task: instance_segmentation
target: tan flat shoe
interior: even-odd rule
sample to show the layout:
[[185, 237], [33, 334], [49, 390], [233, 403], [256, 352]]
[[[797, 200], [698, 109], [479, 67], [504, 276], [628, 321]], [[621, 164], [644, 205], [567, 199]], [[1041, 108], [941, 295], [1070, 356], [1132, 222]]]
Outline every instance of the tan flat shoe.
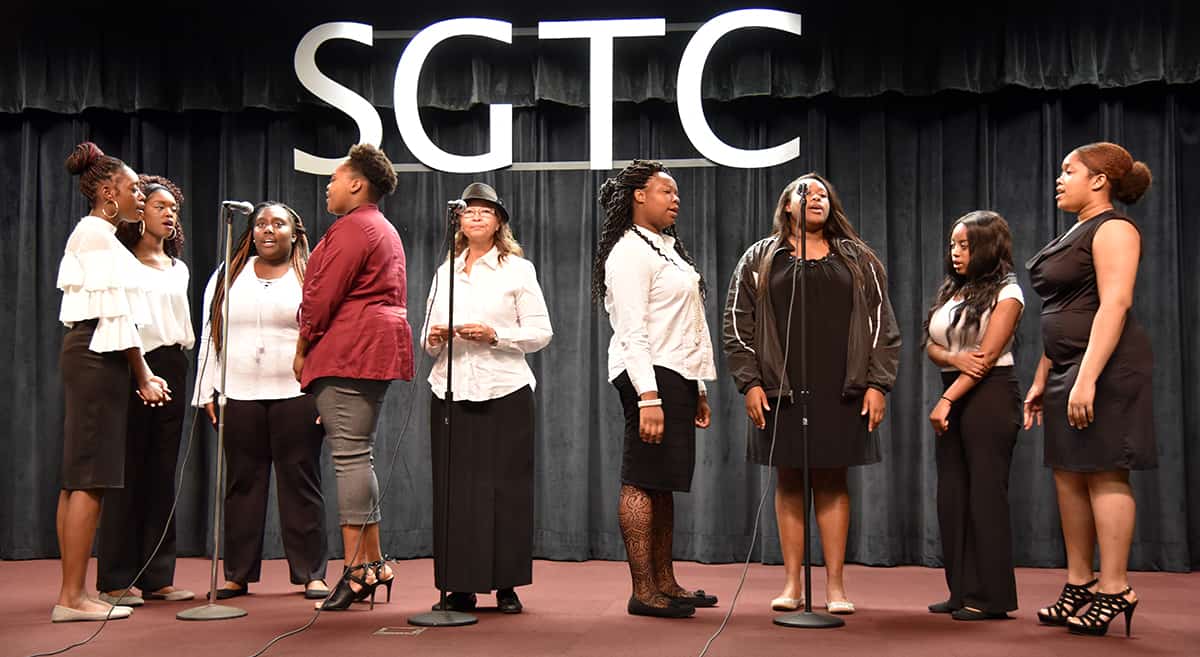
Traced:
[[840, 601], [828, 601], [826, 608], [829, 613], [837, 615], [850, 615], [856, 613], [855, 605], [849, 601], [844, 600]]
[[804, 597], [794, 598], [781, 596], [772, 600], [770, 608], [774, 611], [794, 611], [798, 610], [804, 606], [805, 602]]
[[125, 606], [113, 606], [110, 610], [98, 611], [85, 611], [59, 605], [55, 605], [52, 612], [51, 621], [55, 623], [66, 622], [97, 621], [114, 620], [128, 618], [132, 613], [132, 608]]

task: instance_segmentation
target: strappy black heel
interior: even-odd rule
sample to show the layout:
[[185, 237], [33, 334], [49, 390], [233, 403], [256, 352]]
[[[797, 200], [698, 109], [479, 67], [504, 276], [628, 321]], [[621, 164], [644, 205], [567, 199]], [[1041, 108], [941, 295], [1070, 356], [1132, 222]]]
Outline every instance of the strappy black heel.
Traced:
[[[383, 586], [387, 592], [386, 601], [390, 604], [391, 589], [396, 577], [393, 571], [391, 577], [385, 580], [381, 577], [388, 562], [390, 560], [385, 556], [384, 558], [371, 564], [374, 570], [375, 576], [375, 586]], [[371, 594], [373, 603], [374, 593], [374, 587]]]
[[1131, 620], [1139, 600], [1129, 601], [1125, 596], [1133, 591], [1130, 587], [1126, 587], [1122, 592], [1114, 594], [1098, 593], [1091, 606], [1085, 614], [1079, 618], [1077, 623], [1068, 623], [1068, 629], [1073, 634], [1104, 636], [1107, 632], [1109, 626], [1117, 617], [1123, 613], [1125, 617], [1126, 637], [1131, 635]]
[[1045, 610], [1049, 613], [1043, 613], [1040, 609], [1037, 613], [1038, 621], [1043, 624], [1060, 626], [1067, 625], [1069, 617], [1076, 616], [1083, 607], [1094, 600], [1097, 595], [1090, 588], [1098, 584], [1099, 580], [1095, 579], [1083, 585], [1065, 584], [1057, 601]]
[[[372, 610], [374, 605], [374, 592], [379, 583], [378, 579], [370, 583], [366, 581], [368, 571], [375, 563], [365, 563], [348, 568], [344, 574], [339, 580], [334, 590], [320, 607], [324, 611], [342, 611], [348, 609], [352, 603], [369, 598]], [[361, 587], [356, 591], [350, 586], [351, 581]]]

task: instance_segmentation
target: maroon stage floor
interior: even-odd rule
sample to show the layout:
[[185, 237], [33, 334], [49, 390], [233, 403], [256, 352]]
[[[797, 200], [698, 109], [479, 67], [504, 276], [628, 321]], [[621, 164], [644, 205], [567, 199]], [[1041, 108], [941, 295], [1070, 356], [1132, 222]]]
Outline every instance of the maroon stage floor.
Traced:
[[[849, 591], [859, 610], [843, 628], [826, 630], [787, 629], [773, 625], [767, 601], [779, 592], [782, 567], [752, 565], [732, 619], [708, 655], [728, 657], [765, 657], [773, 655], [1027, 657], [1075, 656], [1088, 657], [1200, 655], [1200, 574], [1133, 573], [1132, 580], [1142, 600], [1134, 618], [1132, 639], [1126, 639], [1121, 619], [1104, 638], [1070, 636], [1064, 629], [1037, 626], [1034, 609], [1055, 599], [1064, 577], [1062, 570], [1020, 569], [1017, 574], [1021, 607], [1012, 621], [963, 623], [925, 612], [925, 605], [945, 597], [941, 570], [915, 567], [883, 568], [849, 566], [846, 574]], [[482, 597], [478, 624], [468, 627], [419, 630], [407, 627], [406, 617], [427, 610], [435, 599], [431, 560], [400, 561], [391, 604], [357, 605], [349, 612], [323, 614], [310, 630], [275, 644], [266, 655], [328, 657], [386, 655], [522, 657], [561, 655], [585, 657], [685, 657], [697, 655], [721, 622], [741, 574], [741, 565], [677, 564], [682, 583], [720, 595], [721, 605], [681, 621], [627, 616], [628, 576], [624, 562], [535, 562], [534, 585], [519, 590], [527, 611], [514, 617], [496, 613], [491, 597]], [[311, 606], [288, 585], [284, 561], [266, 561], [263, 582], [252, 586], [252, 594], [232, 601], [250, 613], [245, 617], [228, 621], [178, 622], [174, 613], [198, 603], [152, 602], [138, 609], [130, 619], [111, 622], [93, 642], [66, 654], [84, 656], [238, 657], [252, 655], [277, 634], [304, 624], [311, 616]], [[0, 562], [7, 594], [0, 597], [0, 656], [19, 656], [59, 648], [92, 634], [97, 623], [50, 624], [49, 617], [57, 590], [59, 573], [57, 561]], [[198, 591], [207, 588], [209, 561], [185, 558], [179, 562], [177, 584]], [[823, 576], [815, 568], [814, 589], [823, 604]], [[340, 562], [332, 562], [329, 573], [340, 572]]]

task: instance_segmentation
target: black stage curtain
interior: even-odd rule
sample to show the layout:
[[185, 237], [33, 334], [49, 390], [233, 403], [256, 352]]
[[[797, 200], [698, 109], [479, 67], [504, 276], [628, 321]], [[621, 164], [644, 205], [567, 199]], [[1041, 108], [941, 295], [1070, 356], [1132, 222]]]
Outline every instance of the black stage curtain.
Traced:
[[[948, 91], [925, 97], [747, 99], [712, 105], [708, 112], [719, 134], [744, 147], [763, 147], [800, 135], [801, 159], [772, 169], [685, 168], [674, 171], [684, 197], [680, 231], [710, 283], [707, 320], [718, 334], [725, 287], [742, 249], [768, 231], [771, 209], [783, 185], [803, 171], [820, 170], [836, 184], [851, 219], [888, 265], [892, 298], [905, 340], [900, 374], [882, 430], [883, 463], [851, 471], [853, 515], [847, 558], [878, 565], [941, 563], [934, 499], [934, 437], [925, 417], [939, 393], [937, 370], [922, 356], [920, 326], [940, 276], [947, 228], [957, 216], [979, 207], [1001, 211], [1013, 226], [1016, 258], [1022, 262], [1071, 221], [1053, 208], [1052, 189], [1060, 160], [1071, 147], [1100, 139], [1118, 140], [1153, 168], [1156, 182], [1144, 200], [1129, 210], [1142, 227], [1144, 246], [1135, 311], [1153, 337], [1160, 469], [1133, 475], [1140, 507], [1131, 564], [1138, 569], [1188, 570], [1200, 563], [1200, 469], [1197, 457], [1200, 360], [1200, 292], [1193, 258], [1200, 249], [1200, 186], [1200, 86], [1156, 83], [1122, 89], [1008, 90], [983, 96]], [[285, 200], [298, 209], [312, 235], [321, 235], [333, 219], [323, 211], [324, 179], [291, 171], [291, 148], [329, 155], [345, 152], [356, 132], [339, 113], [311, 108], [305, 111], [85, 111], [75, 116], [32, 110], [0, 115], [0, 267], [2, 271], [0, 341], [10, 370], [0, 404], [5, 430], [0, 457], [10, 470], [0, 483], [0, 558], [36, 558], [56, 555], [54, 516], [61, 448], [57, 268], [67, 234], [86, 208], [62, 162], [75, 143], [89, 138], [141, 171], [167, 175], [183, 186], [194, 304], [218, 258], [217, 202], [224, 198]], [[552, 559], [624, 558], [615, 515], [622, 425], [617, 395], [605, 379], [608, 318], [588, 301], [590, 265], [601, 219], [595, 193], [606, 171], [501, 171], [476, 176], [495, 185], [510, 205], [515, 231], [540, 275], [556, 333], [551, 346], [531, 359], [537, 376], [536, 555]], [[744, 557], [765, 472], [746, 463], [743, 402], [723, 370], [712, 390], [713, 428], [701, 433], [693, 494], [677, 496], [676, 555], [686, 559], [725, 563]], [[430, 464], [426, 419], [429, 363], [422, 361], [417, 381], [392, 387], [382, 419], [376, 465], [386, 485], [382, 532], [385, 551], [401, 557], [431, 552]], [[441, 239], [441, 209], [475, 176], [404, 172], [398, 192], [382, 204], [408, 248], [410, 317], [417, 329]], [[1059, 566], [1064, 560], [1051, 473], [1042, 465], [1042, 434], [1035, 429], [1019, 439], [1010, 482], [1016, 555], [1022, 565]], [[516, 160], [578, 159], [586, 150], [587, 111], [549, 102], [515, 112]], [[695, 157], [670, 103], [619, 104], [616, 114], [616, 157]], [[215, 436], [201, 427], [192, 459], [184, 471], [178, 524], [181, 554], [206, 552]], [[487, 146], [483, 112], [426, 111], [435, 141], [453, 152], [477, 152]], [[1021, 270], [1029, 305], [1020, 328], [1019, 375], [1027, 386], [1039, 351], [1038, 302]], [[780, 561], [771, 505], [766, 504], [756, 559]], [[337, 545], [334, 482], [328, 461], [325, 468], [332, 545]], [[383, 143], [398, 161], [412, 161], [391, 125]], [[268, 554], [282, 555], [272, 510]]]
[[[988, 93], [1013, 86], [1036, 90], [1066, 90], [1083, 84], [1112, 89], [1156, 80], [1176, 85], [1200, 81], [1199, 4], [1185, 0], [1136, 3], [1105, 0], [1087, 3], [1024, 2], [940, 4], [859, 2], [805, 2], [779, 3], [778, 8], [803, 14], [803, 38], [765, 29], [738, 31], [718, 42], [706, 69], [702, 93], [706, 99], [727, 100], [750, 97], [809, 98], [828, 93], [841, 97], [871, 97], [890, 91], [924, 96], [946, 90]], [[378, 31], [413, 30], [452, 16], [482, 16], [508, 20], [518, 28], [564, 17], [561, 6], [545, 2], [486, 3], [476, 8], [460, 0], [446, 6], [402, 7], [402, 14], [379, 2], [347, 7], [297, 0], [285, 12], [221, 0], [174, 15], [167, 11], [144, 12], [135, 19], [115, 24], [110, 12], [91, 21], [82, 10], [53, 16], [53, 24], [27, 15], [0, 24], [0, 75], [0, 111], [10, 113], [33, 109], [69, 113], [101, 108], [125, 112], [263, 109], [292, 112], [319, 102], [296, 82], [292, 60], [296, 44], [307, 31], [321, 22], [355, 20], [373, 25]], [[422, 107], [462, 110], [479, 103], [511, 103], [522, 108], [549, 102], [584, 107], [589, 103], [587, 44], [584, 40], [548, 41], [517, 35], [510, 46], [482, 38], [455, 38], [436, 47], [423, 71], [418, 102]], [[619, 39], [615, 48], [613, 92], [617, 101], [674, 100], [679, 59], [692, 33], [675, 31], [664, 37]], [[379, 107], [392, 107], [396, 64], [408, 40], [377, 35], [373, 47], [345, 41], [328, 41], [317, 53], [321, 70]], [[597, 8], [572, 8], [572, 12], [602, 11], [609, 17], [667, 16], [670, 23], [697, 23], [740, 6], [727, 0], [699, 0], [666, 12], [638, 3], [607, 3]]]

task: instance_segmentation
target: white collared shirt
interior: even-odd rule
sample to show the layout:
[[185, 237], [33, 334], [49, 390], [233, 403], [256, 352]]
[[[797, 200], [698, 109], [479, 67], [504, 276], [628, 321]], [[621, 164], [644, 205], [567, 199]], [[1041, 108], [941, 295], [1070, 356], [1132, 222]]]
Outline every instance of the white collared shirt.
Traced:
[[197, 407], [214, 400], [215, 393], [220, 390], [222, 356], [228, 358], [225, 394], [230, 398], [238, 400], [266, 400], [295, 398], [303, 394], [292, 368], [299, 331], [297, 313], [302, 297], [302, 287], [291, 267], [279, 278], [266, 280], [258, 278], [254, 266], [257, 256], [252, 256], [231, 283], [229, 294], [228, 340], [219, 358], [211, 341], [210, 312], [217, 285], [223, 285], [223, 268], [219, 266], [210, 279], [205, 290], [196, 382], [193, 404]]
[[[494, 247], [473, 263], [469, 275], [465, 270], [466, 249], [455, 260], [454, 325], [482, 323], [496, 331], [497, 345], [458, 338], [454, 338], [453, 391], [455, 401], [484, 401], [505, 396], [527, 385], [534, 389], [536, 381], [524, 355], [538, 351], [550, 342], [553, 334], [545, 301], [532, 262], [511, 254], [502, 260]], [[421, 332], [421, 342], [429, 353], [437, 357], [428, 379], [434, 394], [441, 399], [445, 397], [447, 361], [444, 344], [431, 348], [427, 340], [430, 326], [447, 324], [449, 305], [449, 264], [444, 261], [436, 273], [427, 302], [426, 311], [427, 321]]]
[[[701, 393], [705, 392], [703, 381], [716, 379], [712, 345], [699, 288], [700, 274], [679, 256], [674, 247], [674, 238], [634, 226], [614, 246], [605, 263], [605, 307], [614, 331], [608, 351], [608, 369], [610, 382], [627, 371], [637, 394], [658, 390], [653, 367], [658, 366], [673, 370], [688, 380], [698, 380]], [[646, 242], [656, 245], [658, 252]]]

